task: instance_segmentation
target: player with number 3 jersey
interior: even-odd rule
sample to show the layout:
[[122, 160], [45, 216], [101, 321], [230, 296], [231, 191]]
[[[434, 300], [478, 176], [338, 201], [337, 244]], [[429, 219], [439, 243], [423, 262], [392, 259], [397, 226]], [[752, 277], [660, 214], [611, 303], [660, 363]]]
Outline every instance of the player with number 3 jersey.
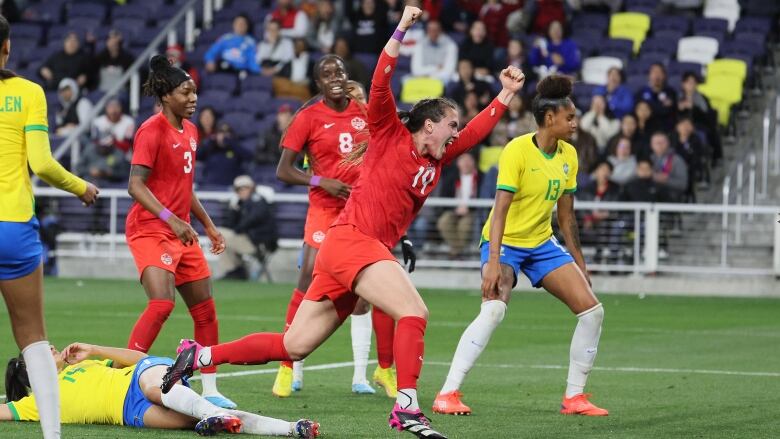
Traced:
[[397, 321], [394, 348], [397, 371], [398, 396], [389, 417], [390, 426], [422, 438], [439, 439], [447, 437], [432, 429], [429, 421], [420, 410], [417, 398], [417, 382], [423, 362], [425, 329], [429, 312], [408, 275], [389, 250], [396, 244], [438, 182], [441, 168], [486, 137], [500, 119], [512, 97], [523, 85], [524, 75], [518, 68], [508, 67], [499, 74], [502, 88], [497, 97], [459, 133], [458, 128], [459, 119], [456, 104], [443, 98], [421, 100], [399, 120], [390, 84], [404, 34], [422, 14], [419, 8], [406, 6], [397, 30], [385, 46], [374, 71], [368, 109], [371, 138], [361, 166], [361, 176], [336, 223], [330, 228], [315, 263], [314, 279], [288, 331], [284, 334], [255, 333], [233, 342], [207, 347], [187, 341], [181, 343], [179, 356], [164, 380], [163, 393], [181, 377], [200, 367], [223, 363], [240, 364], [262, 364], [272, 360], [297, 359], [305, 357], [328, 338], [350, 313], [359, 297], [383, 309]]
[[[197, 98], [195, 83], [186, 72], [171, 65], [164, 56], [154, 56], [150, 62], [151, 72], [143, 90], [148, 95], [155, 96], [162, 106], [162, 111], [146, 120], [139, 129], [135, 137], [128, 193], [135, 199], [126, 218], [126, 238], [137, 267], [140, 279], [148, 298], [147, 306], [132, 329], [127, 348], [143, 352], [148, 351], [174, 307], [175, 290], [178, 289], [188, 308], [194, 323], [195, 338], [207, 343], [218, 343], [218, 325], [211, 287], [209, 267], [199, 244], [198, 235], [189, 222], [191, 212], [202, 223], [211, 242], [211, 251], [215, 254], [223, 253], [225, 246], [224, 239], [204, 209], [193, 190], [193, 180], [198, 142], [197, 128], [188, 119], [196, 110]], [[235, 404], [216, 390], [216, 368], [209, 368], [202, 371], [203, 396], [212, 403], [223, 408], [236, 408]]]

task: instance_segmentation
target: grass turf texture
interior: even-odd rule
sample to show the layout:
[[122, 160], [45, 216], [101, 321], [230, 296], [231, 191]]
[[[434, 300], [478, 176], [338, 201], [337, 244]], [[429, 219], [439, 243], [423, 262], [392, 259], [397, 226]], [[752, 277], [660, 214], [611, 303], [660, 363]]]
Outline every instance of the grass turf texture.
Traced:
[[[751, 438], [777, 437], [780, 427], [777, 411], [780, 403], [780, 300], [656, 297], [639, 298], [634, 295], [602, 295], [606, 313], [599, 354], [587, 390], [594, 392], [593, 401], [611, 411], [607, 418], [574, 417], [557, 414], [565, 383], [570, 338], [576, 321], [564, 306], [547, 294], [516, 293], [505, 319], [463, 387], [466, 402], [475, 412], [471, 417], [434, 416], [430, 409], [433, 397], [442, 384], [459, 336], [478, 311], [478, 292], [428, 291], [422, 291], [431, 315], [426, 338], [426, 353], [419, 391], [422, 409], [431, 416], [434, 427], [454, 438], [596, 437], [600, 438], [717, 437]], [[389, 430], [386, 419], [393, 402], [380, 390], [372, 396], [350, 394], [352, 366], [312, 371], [306, 373], [304, 391], [281, 401], [270, 394], [275, 373], [221, 378], [218, 387], [243, 409], [290, 420], [306, 417], [320, 421], [324, 438], [392, 438], [413, 437]], [[120, 281], [46, 279], [46, 314], [50, 341], [60, 348], [73, 341], [124, 347], [131, 328], [144, 305], [144, 295], [138, 282]], [[280, 330], [291, 286], [227, 282], [217, 282], [215, 288], [222, 341], [232, 340], [251, 332]], [[194, 432], [103, 426], [63, 425], [63, 438], [193, 438]], [[172, 356], [179, 338], [192, 335], [192, 322], [180, 297], [176, 308], [153, 347], [151, 354]], [[352, 361], [348, 324], [342, 328], [307, 360], [307, 366]], [[38, 423], [0, 423], [0, 438], [40, 438]], [[6, 312], [0, 314], [1, 361], [15, 354]], [[277, 363], [263, 366], [223, 366], [219, 372], [277, 369]], [[708, 373], [704, 371], [770, 372], [766, 375]]]

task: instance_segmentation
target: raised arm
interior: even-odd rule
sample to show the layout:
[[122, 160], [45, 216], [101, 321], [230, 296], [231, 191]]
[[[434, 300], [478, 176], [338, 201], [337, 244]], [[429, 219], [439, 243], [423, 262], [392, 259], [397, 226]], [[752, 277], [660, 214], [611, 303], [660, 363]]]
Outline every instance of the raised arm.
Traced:
[[370, 129], [373, 136], [379, 130], [390, 127], [389, 120], [396, 117], [396, 106], [390, 84], [393, 73], [394, 73], [402, 42], [406, 31], [415, 23], [422, 13], [421, 9], [411, 6], [406, 6], [401, 19], [396, 30], [383, 49], [375, 68], [372, 81], [368, 106], [368, 113]]
[[493, 101], [466, 125], [460, 132], [458, 137], [448, 149], [443, 159], [444, 164], [450, 163], [454, 158], [475, 146], [490, 133], [501, 118], [511, 100], [524, 84], [525, 76], [521, 70], [513, 66], [509, 66], [500, 73], [499, 78], [502, 84], [502, 89]]

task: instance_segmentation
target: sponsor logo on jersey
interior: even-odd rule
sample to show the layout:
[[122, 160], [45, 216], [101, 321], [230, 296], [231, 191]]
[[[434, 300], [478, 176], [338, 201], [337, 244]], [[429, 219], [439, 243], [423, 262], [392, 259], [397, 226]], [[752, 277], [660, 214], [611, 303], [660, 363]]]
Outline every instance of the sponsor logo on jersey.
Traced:
[[357, 130], [361, 130], [365, 128], [366, 124], [366, 123], [363, 119], [359, 117], [356, 117], [352, 119], [351, 123], [352, 127], [356, 129]]
[[317, 243], [321, 243], [324, 241], [325, 237], [325, 233], [321, 231], [317, 231], [313, 233], [312, 237], [314, 242]]
[[171, 256], [167, 253], [163, 253], [161, 256], [161, 262], [166, 265], [171, 265], [173, 261]]
[[192, 151], [196, 151], [197, 149], [197, 143], [193, 137], [190, 137], [189, 141]]

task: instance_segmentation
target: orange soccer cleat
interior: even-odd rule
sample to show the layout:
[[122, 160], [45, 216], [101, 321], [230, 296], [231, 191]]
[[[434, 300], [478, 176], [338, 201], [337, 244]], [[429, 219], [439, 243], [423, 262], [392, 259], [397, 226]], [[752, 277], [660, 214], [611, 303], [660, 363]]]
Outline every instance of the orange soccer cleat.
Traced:
[[460, 391], [456, 390], [451, 392], [437, 394], [432, 409], [434, 413], [454, 415], [470, 415], [472, 410], [459, 399], [463, 396]]
[[560, 414], [576, 414], [588, 416], [606, 416], [609, 414], [608, 410], [600, 408], [591, 403], [588, 399], [592, 394], [587, 393], [581, 393], [569, 398], [564, 397], [561, 406]]

